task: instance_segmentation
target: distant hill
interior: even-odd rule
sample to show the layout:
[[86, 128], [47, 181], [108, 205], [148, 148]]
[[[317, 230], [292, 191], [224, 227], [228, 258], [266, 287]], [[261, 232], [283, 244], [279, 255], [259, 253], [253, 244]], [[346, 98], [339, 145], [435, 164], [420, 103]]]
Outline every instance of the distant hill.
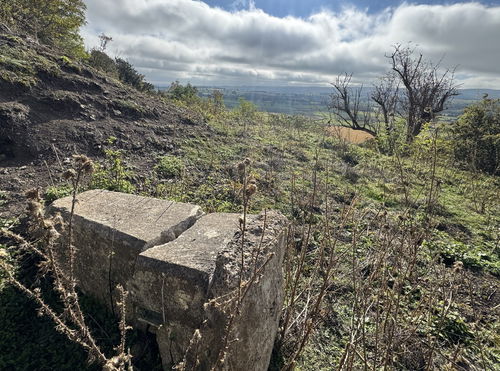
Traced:
[[[260, 110], [270, 112], [292, 114], [315, 115], [327, 111], [326, 107], [328, 103], [332, 88], [326, 87], [290, 87], [268, 86], [204, 86], [199, 88], [199, 94], [203, 97], [209, 96], [214, 89], [221, 90], [224, 95], [224, 103], [230, 108], [237, 106], [240, 98], [250, 101], [257, 105]], [[460, 95], [454, 98], [444, 115], [451, 117], [456, 117], [460, 115], [465, 107], [482, 98], [485, 93], [491, 98], [500, 98], [500, 90], [488, 89], [459, 89]], [[365, 90], [366, 94], [370, 94], [371, 88], [367, 87]]]

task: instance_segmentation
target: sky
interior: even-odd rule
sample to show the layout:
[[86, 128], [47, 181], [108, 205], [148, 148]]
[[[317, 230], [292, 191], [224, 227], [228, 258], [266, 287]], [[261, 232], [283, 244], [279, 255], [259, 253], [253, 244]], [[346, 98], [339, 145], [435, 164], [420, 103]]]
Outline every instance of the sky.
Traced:
[[167, 86], [173, 81], [190, 82], [195, 85], [218, 86], [244, 85], [279, 86], [295, 85], [328, 86], [339, 74], [352, 73], [354, 81], [367, 84], [373, 82], [390, 68], [386, 55], [391, 53], [395, 44], [410, 45], [430, 61], [439, 62], [445, 68], [456, 68], [455, 79], [465, 88], [487, 88], [500, 89], [500, 0], [476, 2], [435, 0], [408, 2], [388, 0], [206, 0], [85, 0], [87, 7], [87, 24], [81, 31], [88, 49], [99, 46], [98, 35], [103, 33], [113, 38], [107, 49], [108, 54], [126, 59], [157, 86]]

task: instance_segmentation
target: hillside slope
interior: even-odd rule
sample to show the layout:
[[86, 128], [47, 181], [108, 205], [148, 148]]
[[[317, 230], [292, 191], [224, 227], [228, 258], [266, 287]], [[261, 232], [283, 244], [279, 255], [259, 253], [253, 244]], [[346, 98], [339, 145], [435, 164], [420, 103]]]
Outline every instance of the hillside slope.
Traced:
[[53, 49], [40, 45], [32, 40], [0, 33], [0, 189], [7, 192], [7, 204], [1, 214], [15, 210], [13, 201], [18, 199], [19, 192], [34, 185], [42, 187], [50, 185], [52, 177], [56, 176], [66, 158], [75, 153], [87, 154], [97, 159], [104, 155], [104, 144], [113, 139], [115, 149], [133, 150], [133, 155], [127, 160], [140, 172], [147, 162], [151, 162], [160, 154], [176, 151], [178, 139], [194, 134], [203, 135], [209, 131], [200, 116], [188, 110], [177, 107], [156, 96], [142, 93], [94, 69], [73, 61]]

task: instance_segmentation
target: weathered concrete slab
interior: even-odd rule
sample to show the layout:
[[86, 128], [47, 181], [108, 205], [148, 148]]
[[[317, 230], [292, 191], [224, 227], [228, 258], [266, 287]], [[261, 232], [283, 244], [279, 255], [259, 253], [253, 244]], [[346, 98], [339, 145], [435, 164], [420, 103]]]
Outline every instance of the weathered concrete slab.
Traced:
[[169, 347], [161, 352], [172, 355], [171, 359], [165, 361], [170, 364], [175, 364], [181, 360], [194, 330], [200, 327], [204, 317], [203, 305], [206, 301], [209, 288], [216, 266], [216, 259], [218, 255], [228, 244], [239, 230], [239, 214], [207, 214], [197, 221], [195, 225], [171, 242], [148, 249], [139, 255], [133, 279], [133, 296], [137, 302], [138, 318], [145, 322], [158, 326], [163, 325], [161, 330], [164, 337], [176, 339], [158, 343], [160, 347], [164, 346]]
[[[76, 270], [76, 276], [83, 290], [94, 295], [111, 306], [112, 293], [117, 284], [125, 285], [133, 274], [137, 256], [148, 247], [167, 242], [174, 239], [187, 229], [192, 226], [202, 214], [200, 206], [101, 190], [91, 190], [77, 195], [78, 202], [75, 206], [74, 221], [74, 234], [73, 243], [78, 248]], [[70, 213], [72, 200], [70, 196], [54, 202], [51, 207], [51, 212], [59, 211], [67, 221]]]
[[[159, 199], [103, 190], [90, 190], [77, 195], [76, 216], [95, 223], [101, 226], [108, 227], [124, 233], [144, 243], [144, 250], [152, 246], [168, 242], [174, 239], [191, 226], [203, 214], [200, 207], [195, 205]], [[71, 207], [71, 196], [54, 201], [51, 207], [69, 214]]]

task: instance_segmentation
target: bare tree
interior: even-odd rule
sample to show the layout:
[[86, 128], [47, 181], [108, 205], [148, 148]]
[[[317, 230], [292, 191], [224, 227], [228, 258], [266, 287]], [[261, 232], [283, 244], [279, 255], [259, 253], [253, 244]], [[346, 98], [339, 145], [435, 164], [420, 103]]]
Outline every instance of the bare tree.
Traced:
[[415, 57], [415, 49], [408, 46], [395, 45], [393, 53], [389, 57], [392, 69], [396, 74], [404, 88], [400, 103], [407, 123], [407, 142], [411, 142], [420, 132], [424, 123], [434, 118], [436, 114], [442, 112], [446, 107], [446, 103], [454, 96], [458, 95], [457, 86], [454, 81], [454, 69], [447, 68], [441, 71], [441, 60], [436, 64], [423, 59], [423, 55], [420, 53]]
[[[452, 97], [458, 95], [457, 86], [454, 81], [454, 69], [442, 69], [440, 60], [436, 65], [424, 59], [420, 52], [415, 58], [416, 50], [408, 46], [395, 45], [392, 53], [386, 57], [391, 61], [391, 70], [374, 85], [373, 91], [366, 101], [366, 105], [363, 110], [359, 109], [362, 103], [362, 86], [358, 88], [350, 87], [352, 74], [339, 75], [333, 84], [334, 92], [331, 97], [330, 107], [342, 124], [355, 130], [361, 130], [377, 136], [379, 125], [382, 121], [387, 132], [390, 136], [394, 128], [394, 118], [398, 116], [405, 119], [407, 127], [406, 138], [407, 142], [411, 142], [420, 132], [424, 123], [433, 119], [435, 115], [446, 109], [446, 105]], [[373, 112], [369, 104], [370, 100], [376, 103], [378, 108], [377, 112]]]
[[105, 52], [107, 45], [107, 44], [113, 40], [112, 37], [108, 36], [103, 33], [102, 32], [99, 36], [100, 43], [99, 50], [99, 51], [104, 52]]
[[398, 101], [399, 84], [394, 73], [388, 73], [380, 79], [378, 83], [374, 85], [374, 89], [370, 97], [378, 106], [378, 111], [377, 120], [381, 122], [379, 115], [382, 114], [382, 120], [385, 125], [386, 132], [389, 134], [394, 130], [394, 119], [396, 112]]
[[331, 96], [331, 102], [329, 107], [334, 115], [339, 119], [344, 126], [350, 127], [355, 130], [359, 130], [364, 131], [374, 136], [377, 136], [377, 130], [372, 120], [370, 112], [372, 110], [368, 102], [362, 111], [360, 109], [363, 86], [355, 88], [350, 87], [352, 76], [352, 74], [346, 74], [338, 76], [336, 80], [332, 85], [335, 91]]

